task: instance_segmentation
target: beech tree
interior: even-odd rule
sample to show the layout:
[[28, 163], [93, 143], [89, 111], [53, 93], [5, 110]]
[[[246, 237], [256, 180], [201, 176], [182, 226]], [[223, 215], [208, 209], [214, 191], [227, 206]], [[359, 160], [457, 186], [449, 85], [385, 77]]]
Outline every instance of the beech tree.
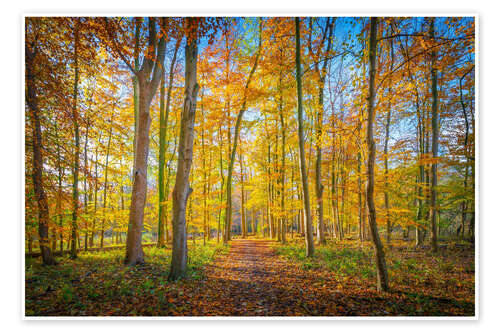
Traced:
[[74, 138], [74, 158], [73, 181], [73, 208], [71, 230], [71, 252], [70, 257], [74, 259], [77, 257], [77, 238], [79, 198], [79, 191], [78, 184], [79, 180], [80, 160], [80, 139], [79, 128], [78, 103], [79, 66], [78, 61], [79, 41], [80, 37], [79, 33], [80, 25], [79, 18], [76, 18], [73, 23], [74, 39], [74, 77], [73, 100], [73, 116]]
[[[437, 54], [435, 49], [432, 49], [431, 54], [431, 80], [432, 102], [432, 153], [433, 159], [432, 167], [431, 202], [430, 201], [431, 209], [431, 245], [433, 253], [438, 251], [437, 243], [437, 213], [438, 209], [437, 204], [437, 171], [438, 143], [439, 137], [438, 114], [438, 104], [437, 81], [437, 77], [436, 60]], [[435, 33], [435, 17], [430, 17], [430, 36], [433, 40]]]
[[369, 83], [367, 111], [368, 112], [367, 129], [368, 159], [368, 168], [367, 166], [368, 179], [366, 191], [366, 198], [369, 211], [369, 221], [372, 239], [374, 244], [377, 272], [377, 290], [385, 291], [389, 290], [388, 277], [384, 250], [379, 236], [377, 223], [376, 210], [374, 199], [374, 189], [375, 177], [374, 179], [376, 149], [373, 132], [373, 127], [375, 116], [374, 104], [376, 96], [375, 86], [376, 84], [377, 38], [377, 28], [378, 18], [373, 16], [370, 20], [369, 56]]
[[142, 239], [144, 212], [147, 192], [147, 162], [150, 138], [149, 133], [151, 121], [149, 108], [159, 85], [161, 78], [165, 56], [167, 25], [167, 19], [161, 17], [159, 39], [157, 31], [157, 18], [149, 17], [148, 22], [148, 44], [139, 70], [132, 66], [128, 59], [117, 45], [114, 35], [118, 29], [113, 22], [105, 18], [106, 29], [114, 51], [119, 55], [133, 74], [137, 78], [138, 90], [137, 129], [135, 133], [135, 148], [132, 193], [131, 199], [125, 258], [124, 263], [131, 265], [144, 263], [144, 255], [142, 247]]
[[300, 35], [300, 18], [296, 17], [295, 20], [295, 31], [296, 45], [295, 52], [296, 72], [297, 94], [298, 130], [299, 128], [299, 147], [300, 165], [305, 216], [305, 233], [306, 255], [311, 258], [314, 254], [314, 243], [309, 195], [308, 182], [308, 178], [306, 170], [306, 165], [304, 143], [303, 115], [302, 88], [301, 54]]
[[[56, 263], [49, 245], [49, 210], [46, 193], [43, 184], [43, 156], [42, 154], [44, 147], [42, 140], [42, 134], [40, 116], [40, 110], [38, 105], [37, 86], [37, 79], [36, 70], [40, 68], [36, 65], [39, 54], [39, 41], [37, 31], [39, 24], [39, 19], [35, 18], [28, 21], [26, 33], [25, 49], [26, 101], [29, 111], [33, 135], [33, 184], [38, 210], [38, 227], [39, 241], [42, 259], [44, 264], [49, 265], [53, 265]], [[33, 38], [28, 34], [33, 31]]]
[[165, 71], [162, 75], [160, 95], [160, 115], [159, 124], [160, 128], [159, 141], [158, 192], [159, 207], [158, 214], [158, 247], [163, 247], [165, 243], [167, 231], [167, 217], [166, 202], [168, 195], [168, 191], [166, 194], [165, 181], [165, 162], [166, 140], [166, 133], [169, 119], [174, 71], [177, 57], [177, 53], [181, 42], [181, 38], [177, 38], [174, 50], [173, 58], [170, 65], [167, 93], [166, 106], [165, 103]]
[[186, 32], [185, 61], [185, 83], [184, 102], [181, 119], [180, 128], [178, 150], [178, 161], [177, 166], [176, 179], [172, 195], [173, 199], [173, 210], [172, 227], [173, 233], [171, 269], [169, 276], [169, 280], [175, 280], [181, 277], [185, 274], [187, 266], [187, 245], [186, 222], [186, 206], [188, 198], [193, 190], [190, 186], [189, 179], [193, 156], [194, 126], [196, 110], [196, 103], [199, 86], [197, 82], [198, 37], [198, 19], [194, 18], [185, 18]]

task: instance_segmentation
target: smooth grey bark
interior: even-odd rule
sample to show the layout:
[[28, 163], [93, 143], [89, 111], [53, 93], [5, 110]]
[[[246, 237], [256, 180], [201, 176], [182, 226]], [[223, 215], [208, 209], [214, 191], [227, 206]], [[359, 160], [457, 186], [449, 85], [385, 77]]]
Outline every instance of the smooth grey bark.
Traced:
[[[185, 47], [185, 92], [184, 103], [181, 118], [178, 151], [178, 160], [176, 178], [173, 193], [173, 211], [172, 228], [173, 232], [171, 269], [169, 276], [169, 280], [176, 280], [180, 278], [185, 274], [187, 267], [187, 244], [186, 221], [186, 206], [189, 195], [193, 191], [189, 184], [189, 178], [193, 157], [194, 126], [196, 110], [196, 102], [199, 86], [196, 81], [197, 77], [197, 64], [198, 46], [196, 36], [189, 37]], [[196, 23], [191, 18], [187, 18], [187, 25], [193, 27]]]
[[367, 110], [368, 114], [367, 133], [368, 155], [368, 161], [367, 166], [368, 170], [367, 193], [366, 197], [369, 211], [369, 221], [373, 243], [374, 243], [377, 272], [377, 290], [382, 291], [388, 291], [389, 287], [385, 256], [383, 246], [379, 236], [376, 218], [376, 209], [374, 199], [374, 190], [375, 178], [374, 176], [376, 148], [373, 136], [373, 127], [375, 116], [374, 104], [376, 91], [375, 90], [377, 38], [377, 25], [378, 21], [377, 17], [372, 17], [370, 24], [369, 55], [369, 90]]
[[303, 113], [302, 88], [301, 52], [300, 37], [300, 19], [295, 16], [295, 37], [296, 41], [295, 50], [296, 77], [297, 89], [297, 105], [298, 119], [299, 141], [299, 145], [300, 165], [303, 193], [305, 216], [305, 230], [306, 256], [311, 258], [314, 254], [314, 244], [312, 224], [308, 183], [308, 176], [306, 170], [306, 166], [304, 142]]
[[[144, 214], [144, 210], [147, 192], [147, 160], [149, 149], [149, 132], [151, 121], [149, 109], [153, 98], [160, 82], [165, 55], [166, 40], [164, 33], [158, 42], [157, 40], [156, 23], [156, 19], [150, 17], [148, 24], [149, 29], [148, 38], [148, 50], [139, 72], [127, 63], [129, 68], [136, 75], [139, 89], [139, 102], [134, 160], [133, 180], [127, 238], [125, 259], [124, 263], [130, 265], [140, 264], [144, 263], [144, 255], [142, 247], [142, 234]], [[166, 27], [166, 18], [161, 18], [161, 26]]]

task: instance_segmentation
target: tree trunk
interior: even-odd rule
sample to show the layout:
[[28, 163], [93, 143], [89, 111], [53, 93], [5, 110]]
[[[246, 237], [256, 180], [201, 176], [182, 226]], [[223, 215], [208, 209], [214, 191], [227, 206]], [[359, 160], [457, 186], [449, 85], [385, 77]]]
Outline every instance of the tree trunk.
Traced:
[[[438, 252], [437, 239], [438, 238], [437, 231], [437, 216], [438, 212], [437, 203], [437, 167], [439, 131], [438, 122], [438, 110], [437, 79], [436, 59], [437, 55], [434, 47], [431, 52], [431, 76], [432, 88], [431, 86], [432, 94], [432, 153], [433, 157], [432, 170], [432, 179], [430, 200], [431, 218], [431, 247], [433, 252]], [[430, 17], [430, 36], [433, 41], [434, 38], [434, 33], [435, 17]]]
[[[134, 132], [133, 145], [134, 157], [136, 152], [136, 142], [138, 134], [138, 126], [139, 104], [139, 94], [138, 79], [136, 74], [132, 75], [133, 89], [134, 114]], [[134, 37], [134, 68], [137, 73], [140, 69], [139, 66], [140, 66], [139, 62], [140, 34], [142, 22], [142, 18], [136, 17], [134, 19], [135, 30]]]
[[[140, 70], [135, 72], [138, 81], [139, 91], [139, 105], [137, 123], [137, 131], [136, 150], [134, 156], [134, 162], [133, 181], [127, 238], [125, 259], [123, 263], [131, 265], [140, 264], [144, 263], [144, 255], [142, 247], [142, 234], [144, 214], [147, 192], [147, 160], [149, 149], [149, 132], [151, 120], [149, 111], [150, 105], [160, 82], [165, 54], [165, 48], [166, 42], [164, 33], [158, 43], [156, 41], [156, 19], [149, 17], [149, 23], [148, 48]], [[166, 23], [165, 18], [161, 18], [162, 26], [165, 27]], [[157, 54], [153, 54], [156, 50]]]
[[94, 245], [94, 241], [96, 222], [97, 209], [98, 201], [98, 154], [99, 150], [98, 150], [102, 133], [100, 131], [95, 149], [95, 166], [94, 171], [95, 175], [94, 202], [94, 217], [92, 223], [91, 231], [90, 236], [90, 247], [92, 248]]
[[103, 248], [104, 244], [104, 231], [106, 218], [107, 198], [108, 175], [109, 156], [112, 136], [112, 129], [113, 123], [112, 125], [113, 114], [110, 119], [110, 126], [107, 146], [105, 164], [105, 172], [104, 170], [105, 176], [104, 184], [103, 205], [103, 214], [104, 216], [101, 222], [100, 239], [100, 248]]
[[177, 54], [181, 39], [179, 38], [176, 43], [173, 58], [170, 65], [169, 78], [167, 92], [166, 108], [164, 103], [165, 93], [165, 73], [163, 70], [160, 86], [160, 127], [159, 150], [159, 163], [158, 184], [159, 204], [158, 227], [158, 234], [157, 247], [165, 247], [166, 236], [167, 214], [166, 206], [168, 198], [168, 192], [166, 192], [165, 183], [165, 162], [166, 140], [166, 135], [169, 118], [172, 86], [175, 66]]
[[[389, 195], [388, 191], [389, 185], [388, 172], [389, 174], [388, 161], [388, 144], [390, 133], [391, 114], [392, 90], [392, 78], [390, 76], [388, 86], [388, 93], [389, 97], [387, 115], [386, 119], [384, 147], [384, 175], [385, 179], [384, 194], [384, 199], [386, 218], [386, 241], [388, 246], [390, 247], [391, 241], [391, 236], [392, 228], [389, 209], [390, 209], [389, 200]], [[390, 62], [389, 71], [392, 72], [393, 68], [393, 60], [394, 56], [393, 43], [392, 37], [389, 41], [390, 45]]]
[[77, 258], [76, 241], [78, 224], [79, 189], [78, 191], [79, 169], [79, 157], [80, 153], [79, 132], [79, 118], [77, 105], [78, 95], [79, 72], [78, 57], [79, 35], [79, 22], [76, 20], [74, 30], [74, 76], [73, 99], [73, 116], [74, 138], [74, 158], [73, 181], [73, 206], [71, 230], [71, 249], [70, 258], [74, 259]]
[[125, 263], [131, 265], [144, 263], [144, 256], [142, 246], [142, 235], [144, 212], [144, 208], [146, 200], [147, 190], [147, 157], [149, 149], [149, 133], [150, 123], [149, 104], [145, 96], [150, 94], [143, 80], [139, 80], [139, 109], [138, 126], [136, 146], [136, 152], [134, 160], [134, 167], [132, 193], [128, 228], [127, 237], [127, 248], [126, 252]]
[[306, 253], [307, 257], [312, 257], [314, 254], [314, 245], [310, 205], [308, 183], [308, 176], [306, 170], [306, 165], [304, 143], [303, 113], [302, 96], [302, 82], [301, 59], [300, 32], [300, 20], [297, 16], [295, 19], [295, 36], [296, 42], [295, 53], [296, 71], [297, 93], [297, 97], [298, 101], [297, 105], [298, 115], [299, 143], [300, 165], [302, 183], [304, 199], [305, 218], [306, 226], [305, 231], [306, 235], [305, 239], [306, 247]]
[[223, 164], [223, 157], [222, 131], [222, 127], [220, 123], [219, 126], [219, 133], [218, 131], [219, 137], [220, 148], [219, 153], [219, 160], [220, 182], [219, 206], [217, 228], [217, 243], [219, 243], [222, 230], [221, 231], [221, 227], [222, 211], [223, 213], [222, 207], [224, 198], [224, 183]]
[[[196, 108], [196, 102], [199, 86], [196, 81], [197, 71], [197, 59], [198, 47], [196, 38], [192, 37], [186, 44], [185, 51], [185, 96], [181, 119], [178, 152], [178, 161], [176, 177], [176, 181], [173, 192], [173, 215], [172, 224], [173, 230], [172, 259], [169, 280], [177, 280], [185, 274], [187, 267], [187, 244], [186, 221], [186, 206], [188, 198], [193, 189], [189, 186], [189, 177], [193, 156], [194, 127]], [[194, 27], [196, 23], [191, 18], [187, 18], [187, 24]]]
[[362, 186], [361, 165], [361, 152], [358, 152], [357, 157], [357, 161], [358, 183], [358, 237], [361, 243], [364, 241], [363, 226], [363, 205]]
[[240, 145], [240, 154], [239, 158], [240, 166], [240, 173], [241, 179], [240, 177], [241, 189], [241, 218], [242, 232], [242, 236], [244, 239], [247, 238], [248, 231], [247, 228], [247, 223], [245, 213], [245, 198], [244, 181], [243, 160], [243, 155], [241, 146], [241, 142]]
[[26, 64], [25, 68], [26, 82], [26, 101], [30, 110], [30, 114], [31, 118], [33, 135], [33, 180], [34, 190], [37, 202], [38, 212], [38, 231], [40, 248], [43, 264], [48, 265], [52, 265], [56, 264], [53, 254], [50, 248], [49, 239], [49, 211], [47, 199], [43, 183], [43, 155], [42, 157], [43, 147], [40, 114], [37, 97], [34, 69], [35, 63], [35, 57], [37, 52], [36, 45], [32, 45], [33, 50], [30, 50], [27, 41], [25, 44], [25, 58]]
[[87, 121], [86, 129], [85, 133], [84, 156], [84, 203], [85, 223], [85, 227], [84, 246], [84, 250], [87, 251], [88, 247], [88, 196], [87, 189], [88, 180], [87, 182], [88, 176], [88, 139], [89, 125], [89, 121]]
[[324, 228], [323, 205], [323, 188], [321, 175], [322, 153], [322, 146], [321, 142], [322, 134], [323, 112], [323, 90], [324, 82], [320, 80], [318, 101], [320, 106], [319, 111], [317, 116], [316, 133], [316, 152], [315, 175], [315, 184], [316, 200], [316, 204], [318, 223], [318, 240], [319, 244], [326, 244]]
[[385, 258], [384, 249], [379, 237], [376, 216], [376, 209], [374, 199], [374, 188], [375, 180], [374, 176], [375, 162], [375, 153], [376, 148], [373, 136], [373, 127], [375, 115], [374, 109], [375, 93], [376, 62], [377, 38], [377, 17], [372, 17], [370, 25], [369, 56], [369, 91], [367, 111], [368, 111], [367, 135], [368, 153], [368, 171], [367, 194], [367, 201], [369, 212], [369, 222], [373, 241], [375, 249], [377, 272], [377, 290], [382, 291], [388, 291], [389, 287], [388, 282], [388, 277]]
[[[464, 192], [466, 192], [468, 187], [469, 165], [469, 153], [468, 149], [469, 139], [469, 124], [468, 117], [463, 96], [463, 92], [462, 82], [465, 77], [471, 72], [474, 67], [473, 66], [460, 78], [459, 82], [460, 100], [464, 118], [465, 124], [464, 152], [464, 155], [466, 162], [464, 180]], [[468, 203], [464, 200], [462, 204], [462, 215], [461, 219], [462, 233], [462, 239], [464, 239], [465, 226], [466, 222], [467, 212]]]
[[161, 248], [165, 245], [164, 243], [163, 226], [165, 222], [165, 206], [166, 202], [165, 197], [165, 183], [164, 179], [165, 167], [166, 132], [165, 107], [165, 70], [163, 70], [160, 86], [160, 95], [159, 124], [160, 128], [159, 139], [159, 150], [158, 190], [158, 218], [157, 241], [157, 247]]
[[281, 140], [281, 153], [280, 184], [281, 206], [280, 222], [281, 224], [281, 241], [283, 244], [286, 243], [286, 222], [285, 199], [285, 152], [286, 136], [286, 132], [284, 118], [283, 104], [282, 83], [282, 73], [280, 69], [279, 86], [279, 90], [280, 94], [279, 99], [279, 114], [280, 118]]

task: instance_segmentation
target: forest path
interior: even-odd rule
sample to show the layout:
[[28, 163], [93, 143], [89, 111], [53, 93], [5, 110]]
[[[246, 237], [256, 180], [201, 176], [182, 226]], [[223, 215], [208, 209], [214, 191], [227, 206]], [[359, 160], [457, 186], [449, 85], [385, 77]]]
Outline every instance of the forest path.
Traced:
[[218, 256], [215, 262], [204, 269], [206, 278], [200, 291], [204, 300], [216, 300], [210, 303], [200, 302], [198, 309], [205, 315], [244, 316], [293, 316], [337, 314], [339, 309], [336, 305], [340, 305], [346, 315], [345, 303], [341, 300], [343, 293], [326, 286], [338, 286], [334, 281], [328, 281], [332, 276], [327, 277], [317, 273], [311, 274], [298, 268], [296, 264], [290, 263], [276, 254], [271, 246], [273, 242], [268, 240], [246, 240], [240, 239], [231, 241], [230, 252], [226, 255]]

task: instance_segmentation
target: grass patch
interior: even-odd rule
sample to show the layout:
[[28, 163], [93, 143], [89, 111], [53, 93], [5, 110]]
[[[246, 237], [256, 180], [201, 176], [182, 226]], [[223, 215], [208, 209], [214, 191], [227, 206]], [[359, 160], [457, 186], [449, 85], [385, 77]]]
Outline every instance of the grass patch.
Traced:
[[[390, 248], [385, 248], [386, 262], [388, 270], [390, 287], [392, 291], [402, 293], [412, 306], [402, 312], [416, 315], [427, 313], [445, 313], [452, 314], [465, 312], [473, 314], [475, 297], [475, 270], [473, 249], [459, 250], [452, 246], [442, 249], [438, 254], [432, 254], [429, 249], [409, 246], [394, 246]], [[376, 270], [373, 249], [368, 245], [361, 246], [357, 240], [330, 242], [325, 246], [316, 247], [314, 258], [305, 257], [305, 247], [302, 241], [293, 241], [286, 245], [275, 245], [276, 253], [295, 263], [305, 270], [327, 271], [334, 273], [333, 278], [341, 284], [349, 283], [349, 288], [375, 289], [376, 283]], [[455, 312], [442, 312], [447, 306]]]
[[81, 252], [76, 260], [72, 260], [67, 257], [58, 257], [59, 264], [55, 266], [43, 266], [40, 262], [40, 258], [26, 258], [25, 284], [26, 298], [25, 308], [27, 316], [60, 315], [91, 315], [97, 313], [105, 313], [109, 315], [124, 315], [133, 314], [137, 307], [146, 306], [151, 308], [152, 314], [156, 307], [165, 306], [169, 293], [178, 293], [178, 285], [203, 278], [203, 267], [212, 262], [217, 254], [227, 253], [229, 247], [209, 241], [206, 246], [189, 244], [188, 257], [188, 268], [185, 280], [174, 282], [168, 281], [168, 277], [171, 260], [171, 249], [151, 247], [144, 248], [146, 264], [129, 267], [123, 264], [124, 254], [124, 249], [99, 252]]
[[375, 272], [372, 266], [370, 254], [354, 248], [344, 248], [340, 249], [333, 247], [323, 246], [315, 249], [315, 254], [313, 258], [306, 258], [305, 246], [293, 243], [276, 247], [276, 252], [290, 260], [299, 262], [303, 269], [309, 270], [322, 269], [326, 269], [341, 276], [360, 275], [364, 277], [370, 277], [375, 276]]

